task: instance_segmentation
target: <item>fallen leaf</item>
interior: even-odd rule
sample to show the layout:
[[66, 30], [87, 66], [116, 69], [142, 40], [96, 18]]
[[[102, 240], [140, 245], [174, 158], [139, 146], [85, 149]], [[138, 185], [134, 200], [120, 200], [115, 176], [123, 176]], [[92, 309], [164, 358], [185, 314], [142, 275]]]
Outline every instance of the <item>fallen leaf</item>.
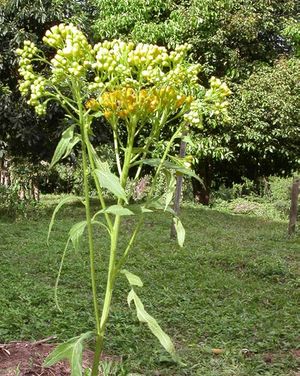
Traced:
[[223, 349], [215, 348], [216, 349], [212, 349], [212, 353], [215, 355], [219, 355], [223, 353], [225, 351]]

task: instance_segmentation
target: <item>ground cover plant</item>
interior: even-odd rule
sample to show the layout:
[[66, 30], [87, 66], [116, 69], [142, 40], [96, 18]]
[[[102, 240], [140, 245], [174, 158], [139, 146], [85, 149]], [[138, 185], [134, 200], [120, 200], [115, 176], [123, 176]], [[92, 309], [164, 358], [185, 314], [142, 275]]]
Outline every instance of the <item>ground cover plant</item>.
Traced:
[[[72, 25], [59, 24], [47, 31], [43, 40], [52, 52], [49, 59], [32, 41], [25, 41], [23, 49], [18, 49], [17, 53], [20, 57], [20, 92], [28, 98], [28, 104], [34, 107], [37, 114], [45, 116], [49, 102], [58, 103], [65, 112], [68, 126], [56, 148], [51, 162], [52, 166], [69, 155], [77, 143], [81, 146], [84, 200], [77, 198], [85, 208], [85, 219], [72, 225], [62, 256], [55, 288], [56, 306], [60, 309], [57, 294], [58, 285], [66, 253], [70, 243], [78, 250], [83, 233], [87, 230], [88, 236], [90, 275], [96, 333], [89, 331], [71, 339], [57, 347], [46, 359], [45, 366], [50, 366], [63, 359], [69, 359], [72, 376], [82, 376], [82, 356], [83, 344], [93, 336], [96, 342], [93, 365], [89, 374], [95, 376], [99, 375], [99, 361], [103, 350], [105, 333], [109, 317], [112, 298], [117, 278], [123, 274], [129, 282], [130, 290], [127, 300], [129, 305], [134, 303], [138, 319], [146, 324], [175, 362], [180, 362], [173, 343], [154, 318], [147, 313], [136, 291], [143, 283], [138, 276], [127, 270], [124, 266], [146, 215], [156, 210], [172, 213], [179, 245], [183, 247], [185, 231], [180, 220], [170, 206], [175, 188], [176, 174], [196, 175], [186, 168], [183, 159], [179, 160], [170, 154], [175, 141], [184, 137], [190, 126], [201, 127], [203, 115], [225, 114], [228, 102], [224, 99], [231, 93], [225, 84], [212, 76], [210, 88], [206, 90], [198, 82], [199, 65], [188, 63], [187, 58], [188, 45], [177, 46], [173, 52], [155, 45], [126, 43], [119, 40], [107, 41], [91, 46], [82, 32]], [[114, 148], [117, 170], [116, 176], [110, 171], [108, 162], [100, 159], [92, 142], [94, 120], [100, 117], [105, 118], [113, 136]], [[145, 202], [135, 212], [127, 207], [130, 198], [124, 193], [131, 170], [136, 181], [140, 178], [144, 164], [154, 167], [154, 176]], [[100, 226], [106, 229], [110, 242], [108, 249], [100, 246], [101, 253], [108, 252], [107, 279], [103, 303], [99, 307], [99, 290], [97, 286], [96, 254], [94, 228]], [[134, 216], [138, 218], [127, 242], [119, 238], [123, 217]], [[161, 172], [167, 176], [166, 194], [162, 197], [154, 197], [156, 183]], [[92, 215], [90, 204], [90, 178], [94, 179], [99, 207], [98, 211]], [[158, 158], [150, 159], [156, 144], [161, 144], [161, 135], [166, 128], [170, 135], [162, 144], [162, 153]], [[66, 197], [58, 205], [54, 211], [49, 228], [48, 239], [52, 230], [57, 212], [71, 197]], [[105, 187], [115, 196], [115, 203], [109, 207], [102, 195]]]
[[[176, 242], [169, 239], [170, 219], [166, 214], [157, 213], [147, 219], [144, 225], [145, 230], [137, 240], [128, 267], [134, 273], [138, 273], [145, 283], [141, 293], [145, 301], [145, 308], [153, 314], [174, 340], [179, 355], [187, 366], [180, 366], [173, 363], [152, 336], [138, 324], [134, 312], [128, 308], [126, 300], [127, 284], [125, 279], [120, 281], [120, 288], [115, 291], [112, 306], [111, 319], [108, 325], [106, 354], [122, 356], [122, 363], [114, 366], [113, 374], [167, 375], [242, 376], [256, 375], [293, 376], [297, 374], [297, 353], [299, 358], [299, 323], [297, 319], [299, 295], [299, 234], [291, 238], [286, 237], [287, 223], [240, 215], [232, 215], [198, 207], [185, 207], [182, 212], [182, 219], [186, 225], [186, 241], [183, 248], [179, 248]], [[63, 209], [58, 216], [53, 239], [48, 249], [45, 243], [51, 211], [47, 206], [37, 220], [22, 220], [13, 225], [2, 218], [0, 224], [2, 240], [0, 246], [1, 257], [0, 270], [2, 288], [0, 292], [0, 337], [2, 343], [17, 339], [36, 340], [56, 334], [61, 342], [93, 328], [93, 313], [89, 303], [92, 297], [87, 281], [89, 270], [87, 259], [88, 249], [86, 245], [77, 253], [70, 249], [66, 255], [58, 297], [63, 309], [63, 314], [56, 309], [53, 294], [56, 274], [67, 231], [77, 218], [84, 214], [84, 209], [74, 202]], [[132, 217], [127, 217], [122, 226], [121, 238], [127, 238], [134, 224]], [[105, 284], [103, 264], [99, 264], [98, 285], [103, 289]], [[213, 349], [224, 350], [218, 355], [213, 353]], [[104, 229], [98, 228], [97, 235], [104, 234]], [[98, 211], [97, 205], [92, 204], [92, 212]]]

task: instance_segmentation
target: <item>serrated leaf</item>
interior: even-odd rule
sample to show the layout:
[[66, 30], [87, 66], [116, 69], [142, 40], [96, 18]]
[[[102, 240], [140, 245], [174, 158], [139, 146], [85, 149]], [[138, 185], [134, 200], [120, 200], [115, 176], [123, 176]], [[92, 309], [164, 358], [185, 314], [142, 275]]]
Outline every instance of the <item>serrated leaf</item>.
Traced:
[[104, 169], [105, 168], [101, 169], [97, 168], [94, 172], [102, 188], [106, 188], [118, 198], [123, 199], [127, 204], [127, 199], [126, 194], [122, 186], [121, 185], [119, 178], [108, 170]]
[[134, 301], [136, 309], [138, 319], [142, 322], [146, 323], [151, 331], [156, 337], [168, 353], [172, 356], [173, 360], [178, 361], [178, 358], [175, 351], [175, 348], [170, 338], [162, 329], [154, 318], [146, 312], [143, 304], [133, 289], [132, 289], [128, 295], [127, 301], [130, 307], [131, 302]]
[[143, 283], [140, 278], [136, 275], [132, 273], [125, 269], [121, 270], [121, 273], [125, 275], [130, 285], [133, 286], [143, 287]]
[[173, 219], [175, 228], [176, 230], [177, 236], [177, 240], [180, 247], [183, 247], [184, 242], [185, 238], [185, 230], [182, 224], [182, 223], [178, 217], [174, 217]]
[[56, 215], [63, 205], [69, 202], [73, 202], [74, 200], [78, 200], [82, 202], [83, 204], [83, 202], [80, 197], [68, 196], [66, 196], [61, 200], [55, 208], [52, 215], [48, 230], [47, 239], [47, 244], [49, 244], [49, 238], [51, 233], [52, 227], [53, 227]]
[[62, 344], [57, 347], [48, 355], [43, 364], [43, 367], [50, 367], [58, 362], [62, 360], [68, 360], [70, 364], [71, 370], [71, 376], [82, 376], [82, 359], [83, 345], [83, 341], [89, 338], [94, 333], [88, 332], [76, 337], [75, 337]]
[[72, 243], [75, 250], [76, 251], [80, 250], [79, 249], [79, 243], [82, 237], [87, 224], [87, 221], [82, 221], [73, 225], [69, 232], [70, 239]]
[[73, 125], [68, 128], [62, 133], [62, 137], [57, 146], [51, 161], [50, 168], [52, 168], [59, 160], [63, 158], [63, 157], [66, 153], [68, 146], [73, 138], [75, 125]]

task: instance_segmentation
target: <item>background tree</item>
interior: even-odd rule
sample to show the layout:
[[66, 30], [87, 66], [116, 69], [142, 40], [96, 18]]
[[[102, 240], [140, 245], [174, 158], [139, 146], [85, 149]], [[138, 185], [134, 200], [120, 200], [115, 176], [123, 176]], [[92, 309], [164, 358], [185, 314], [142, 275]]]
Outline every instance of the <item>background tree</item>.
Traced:
[[[256, 177], [260, 174], [271, 173], [277, 174], [282, 172], [282, 164], [287, 163], [285, 171], [290, 171], [296, 164], [294, 144], [287, 139], [281, 156], [286, 152], [289, 156], [279, 161], [279, 153], [275, 158], [275, 149], [280, 141], [279, 132], [283, 136], [285, 124], [283, 118], [290, 109], [289, 122], [291, 139], [299, 124], [294, 106], [297, 101], [297, 92], [291, 93], [291, 85], [296, 76], [296, 70], [291, 71], [287, 63], [276, 63], [279, 58], [292, 56], [298, 44], [297, 17], [299, 7], [296, 1], [254, 0], [245, 2], [241, 0], [223, 0], [217, 2], [213, 0], [173, 1], [154, 1], [132, 0], [129, 5], [126, 0], [117, 1], [99, 0], [99, 14], [94, 26], [95, 37], [100, 39], [121, 37], [134, 40], [160, 44], [173, 47], [178, 43], [186, 42], [192, 44], [192, 58], [203, 65], [202, 79], [205, 86], [208, 76], [214, 74], [229, 81], [237, 98], [232, 97], [231, 106], [232, 110], [231, 121], [227, 122], [212, 120], [209, 116], [204, 118], [203, 129], [193, 135], [193, 147], [189, 149], [195, 156], [195, 169], [204, 182], [204, 186], [193, 180], [194, 195], [197, 201], [207, 204], [209, 200], [209, 192], [213, 179], [216, 185], [225, 180], [228, 184], [245, 176]], [[272, 95], [279, 100], [280, 90], [287, 90], [287, 101], [281, 116], [277, 116], [279, 109], [272, 105]], [[249, 119], [245, 128], [245, 111], [253, 110], [253, 103], [257, 103], [254, 121]], [[260, 148], [267, 145], [274, 148], [263, 157]], [[273, 80], [277, 81], [270, 96], [267, 87]], [[264, 84], [260, 84], [260, 79], [267, 75]], [[264, 95], [264, 101], [258, 100], [260, 95]], [[272, 127], [277, 128], [277, 132], [271, 132]], [[280, 77], [281, 73], [287, 81]], [[246, 94], [248, 101], [244, 102]], [[251, 157], [249, 151], [251, 147]]]
[[64, 126], [62, 122], [63, 116], [57, 105], [52, 105], [51, 109], [43, 119], [38, 118], [20, 95], [17, 85], [18, 76], [15, 50], [27, 39], [34, 40], [39, 46], [46, 30], [55, 24], [67, 19], [74, 22], [88, 33], [96, 9], [89, 0], [78, 1], [68, 0], [58, 0], [54, 1], [46, 0], [8, 0], [0, 3], [0, 139], [5, 150], [11, 155], [25, 156], [34, 160], [49, 159], [53, 152], [53, 146], [58, 138]]

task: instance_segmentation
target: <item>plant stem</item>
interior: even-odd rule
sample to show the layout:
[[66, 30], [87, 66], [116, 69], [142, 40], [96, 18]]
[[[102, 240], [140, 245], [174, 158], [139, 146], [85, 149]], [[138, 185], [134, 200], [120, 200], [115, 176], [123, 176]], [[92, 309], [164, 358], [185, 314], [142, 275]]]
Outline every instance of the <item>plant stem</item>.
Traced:
[[86, 148], [84, 137], [84, 132], [82, 131], [83, 142], [82, 143], [82, 159], [83, 171], [84, 183], [83, 181], [84, 189], [85, 202], [86, 214], [87, 226], [89, 246], [90, 256], [90, 270], [92, 289], [93, 300], [94, 310], [96, 325], [97, 335], [99, 335], [100, 331], [99, 308], [98, 309], [97, 296], [96, 282], [95, 263], [95, 256], [94, 247], [92, 226], [91, 219], [90, 200], [89, 195], [88, 172]]
[[100, 359], [103, 348], [105, 331], [110, 309], [112, 296], [116, 275], [116, 271], [115, 264], [117, 247], [119, 231], [120, 227], [121, 217], [117, 215], [115, 219], [114, 225], [111, 234], [111, 244], [109, 265], [108, 272], [106, 289], [101, 318], [100, 323], [100, 330], [97, 334], [96, 344], [93, 363], [92, 369], [91, 376], [98, 376]]
[[87, 121], [84, 116], [84, 111], [80, 92], [80, 88], [77, 82], [76, 83], [73, 79], [71, 83], [72, 85], [71, 90], [74, 98], [76, 98], [78, 110], [79, 119], [79, 123], [82, 140], [82, 157], [83, 179], [83, 185], [85, 200], [85, 206], [87, 226], [89, 248], [90, 264], [90, 273], [92, 289], [93, 306], [94, 306], [95, 323], [97, 336], [100, 334], [100, 320], [99, 309], [97, 301], [96, 277], [95, 266], [95, 258], [94, 245], [92, 224], [91, 217], [88, 176], [89, 174], [88, 161], [87, 150], [87, 146], [89, 142], [86, 129], [88, 125]]
[[[116, 257], [121, 220], [121, 215], [116, 215], [113, 227], [111, 231], [111, 240], [110, 255], [105, 296], [102, 311], [100, 322], [100, 331], [97, 335], [96, 345], [92, 369], [91, 376], [98, 376], [99, 368], [100, 357], [103, 349], [105, 331], [110, 309], [113, 291], [117, 273], [116, 262]], [[133, 132], [128, 135], [127, 144], [123, 166], [121, 173], [121, 184], [123, 188], [125, 187], [130, 167], [130, 162], [134, 140], [134, 129], [136, 124], [134, 121], [133, 126]], [[118, 204], [122, 203], [122, 199], [118, 199]]]

